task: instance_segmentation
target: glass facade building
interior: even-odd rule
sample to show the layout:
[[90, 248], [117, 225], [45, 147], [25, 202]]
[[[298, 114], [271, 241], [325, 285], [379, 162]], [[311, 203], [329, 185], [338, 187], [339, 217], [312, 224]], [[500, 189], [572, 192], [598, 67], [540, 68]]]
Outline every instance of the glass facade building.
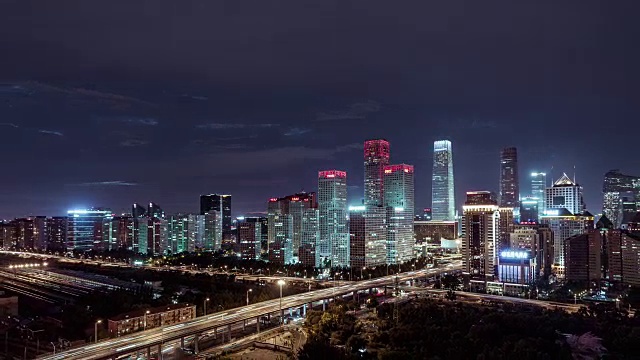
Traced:
[[501, 169], [500, 176], [500, 193], [499, 206], [505, 208], [515, 208], [518, 206], [519, 198], [519, 186], [517, 153], [517, 149], [514, 147], [508, 147], [501, 151], [500, 165]]
[[538, 200], [537, 210], [538, 208], [538, 217], [544, 214], [545, 206], [545, 200], [546, 178], [546, 173], [538, 172], [531, 172], [531, 198]]
[[109, 242], [108, 229], [105, 235], [105, 226], [110, 227], [113, 216], [111, 210], [101, 209], [78, 209], [67, 211], [67, 240], [66, 247], [68, 251], [76, 250], [85, 251], [91, 250], [95, 248], [102, 248], [105, 242]]
[[387, 253], [387, 262], [390, 264], [398, 264], [403, 263], [413, 258], [413, 248], [415, 244], [413, 227], [415, 211], [414, 188], [414, 167], [411, 165], [401, 164], [399, 165], [389, 165], [384, 168], [384, 192], [385, 206], [388, 212]]
[[347, 199], [347, 173], [343, 171], [333, 170], [318, 172], [318, 200], [320, 239], [316, 251], [323, 264], [330, 262], [332, 267], [349, 267], [350, 256]]
[[390, 158], [390, 146], [388, 141], [384, 140], [369, 140], [364, 142], [364, 164], [365, 172], [364, 176], [365, 182], [364, 187], [365, 191], [364, 196], [364, 204], [371, 206], [384, 206], [384, 181], [383, 177], [384, 173], [384, 167], [389, 164]]
[[432, 219], [439, 221], [455, 221], [455, 205], [454, 182], [452, 151], [452, 145], [450, 141], [446, 140], [434, 141], [433, 173], [432, 174]]

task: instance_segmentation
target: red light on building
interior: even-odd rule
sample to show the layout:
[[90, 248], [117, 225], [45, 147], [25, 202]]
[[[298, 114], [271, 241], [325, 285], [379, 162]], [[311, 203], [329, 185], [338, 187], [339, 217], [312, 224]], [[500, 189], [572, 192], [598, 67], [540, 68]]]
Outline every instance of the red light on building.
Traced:
[[293, 197], [292, 196], [291, 201], [298, 201], [301, 199], [298, 197]]
[[392, 172], [392, 170], [390, 169], [386, 169], [383, 171], [387, 174], [393, 173]]
[[388, 141], [380, 139], [375, 140], [369, 140], [365, 141], [364, 146], [364, 154], [365, 158], [383, 158], [388, 160], [390, 156], [390, 146]]
[[318, 177], [321, 178], [346, 178], [347, 174], [347, 173], [343, 171], [333, 170], [329, 170], [325, 171], [321, 171], [318, 173]]
[[403, 164], [399, 164], [397, 165], [389, 165], [385, 166], [384, 171], [385, 174], [389, 174], [394, 173], [400, 171], [407, 173], [413, 173], [415, 168], [411, 165]]
[[270, 198], [269, 201], [272, 202], [277, 202], [278, 200], [278, 198]]

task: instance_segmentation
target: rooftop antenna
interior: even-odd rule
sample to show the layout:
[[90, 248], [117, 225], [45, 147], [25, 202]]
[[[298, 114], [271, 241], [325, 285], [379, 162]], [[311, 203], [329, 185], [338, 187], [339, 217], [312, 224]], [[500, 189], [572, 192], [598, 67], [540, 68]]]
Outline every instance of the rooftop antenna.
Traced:
[[[552, 186], [554, 181], [553, 178], [552, 172], [553, 170], [553, 166], [552, 164], [549, 174], [549, 178], [550, 184], [546, 184], [547, 186], [550, 185]], [[546, 179], [545, 180], [546, 182]]]
[[574, 164], [574, 172], [573, 181], [575, 185], [576, 183], [576, 167]]

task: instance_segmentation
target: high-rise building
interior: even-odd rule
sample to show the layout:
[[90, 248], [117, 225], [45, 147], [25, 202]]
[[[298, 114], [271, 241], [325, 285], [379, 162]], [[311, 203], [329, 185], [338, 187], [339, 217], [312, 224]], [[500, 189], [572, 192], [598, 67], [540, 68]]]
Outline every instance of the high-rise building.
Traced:
[[[216, 251], [220, 250], [222, 246], [223, 232], [222, 223], [223, 219], [220, 212], [213, 210], [206, 212], [208, 214], [202, 215], [204, 224], [202, 240], [202, 249], [208, 251]], [[260, 226], [257, 227], [261, 230]]]
[[499, 221], [499, 235], [496, 247], [497, 252], [510, 248], [510, 234], [513, 232], [515, 224], [514, 219], [514, 209], [510, 207], [500, 207], [499, 210], [500, 214]]
[[454, 183], [452, 148], [451, 142], [447, 140], [434, 141], [434, 151], [432, 181], [432, 219], [439, 221], [456, 221], [455, 206]]
[[520, 223], [526, 225], [535, 224], [539, 224], [539, 216], [540, 214], [538, 206], [540, 205], [540, 201], [534, 197], [526, 197], [520, 201]]
[[523, 225], [516, 225], [510, 235], [510, 243], [511, 249], [526, 250], [530, 251], [535, 269], [534, 277], [537, 278], [539, 276], [548, 277], [551, 273], [551, 267], [553, 264], [553, 233], [548, 227], [535, 224], [527, 224]]
[[602, 241], [600, 231], [593, 229], [589, 229], [586, 233], [573, 236], [565, 240], [564, 244], [565, 274], [566, 281], [579, 282], [585, 284], [590, 284], [595, 283], [596, 286], [600, 280], [602, 275], [601, 268], [601, 257]]
[[[471, 288], [479, 289], [483, 287], [483, 282], [493, 280], [496, 272], [495, 267], [497, 264], [497, 254], [496, 249], [499, 238], [499, 226], [500, 214], [498, 205], [494, 194], [488, 191], [477, 191], [473, 192], [467, 192], [467, 198], [463, 207], [463, 227], [464, 237], [462, 243], [462, 249], [463, 273], [472, 280]], [[473, 280], [477, 281], [473, 286]]]
[[176, 215], [169, 216], [167, 224], [168, 228], [168, 250], [174, 254], [188, 251], [189, 225], [189, 219], [187, 215], [178, 214]]
[[147, 210], [148, 216], [155, 218], [162, 219], [166, 216], [164, 212], [160, 206], [153, 202], [150, 202]]
[[316, 248], [316, 256], [319, 256], [322, 264], [330, 263], [332, 267], [348, 267], [350, 258], [347, 198], [347, 173], [343, 171], [332, 170], [318, 172], [318, 201], [320, 238], [318, 246]]
[[269, 261], [276, 264], [283, 265], [293, 264], [293, 249], [292, 245], [293, 231], [293, 217], [289, 214], [282, 215], [278, 214], [273, 215], [271, 213], [268, 218], [270, 229], [273, 228], [274, 240], [269, 245]]
[[390, 264], [400, 264], [413, 259], [413, 248], [415, 244], [413, 229], [414, 215], [415, 211], [414, 190], [414, 168], [412, 165], [400, 164], [398, 165], [387, 165], [384, 169], [384, 196], [385, 206], [388, 212], [387, 227], [387, 262]]
[[604, 175], [603, 194], [603, 214], [606, 215], [613, 224], [615, 228], [619, 228], [623, 222], [622, 197], [628, 197], [636, 202], [636, 207], [640, 207], [640, 177], [636, 176], [626, 175], [616, 169], [608, 172]]
[[499, 201], [500, 207], [507, 208], [514, 208], [518, 206], [519, 196], [519, 181], [518, 172], [517, 149], [514, 147], [503, 148], [501, 152], [500, 163], [501, 167], [500, 180], [500, 199]]
[[244, 260], [259, 260], [261, 255], [261, 224], [258, 222], [249, 222], [245, 220], [238, 223], [238, 241], [240, 245], [241, 258]]
[[563, 208], [559, 210], [547, 210], [547, 215], [542, 216], [540, 220], [541, 224], [546, 225], [553, 232], [554, 242], [554, 263], [556, 266], [556, 275], [562, 277], [564, 273], [565, 260], [564, 257], [564, 243], [568, 238], [585, 233], [590, 229], [594, 229], [594, 219], [593, 215], [587, 212], [575, 215], [568, 210]]
[[316, 208], [310, 208], [305, 210], [304, 210], [302, 218], [301, 237], [301, 245], [299, 249], [299, 260], [304, 266], [321, 267], [321, 260], [319, 256], [316, 256], [316, 248], [318, 244], [320, 236], [319, 227], [319, 210]]
[[232, 223], [231, 212], [231, 195], [210, 194], [208, 195], [200, 195], [200, 214], [204, 215], [213, 210], [220, 212], [222, 219], [222, 227], [223, 233], [228, 234], [231, 230]]
[[390, 146], [388, 141], [384, 140], [369, 140], [364, 142], [364, 162], [365, 172], [364, 176], [365, 182], [365, 193], [364, 204], [371, 206], [384, 206], [384, 167], [389, 164], [390, 158]]
[[59, 216], [47, 219], [47, 226], [48, 228], [47, 233], [48, 237], [47, 244], [47, 250], [52, 251], [61, 251], [66, 250], [67, 228], [67, 216]]
[[351, 267], [356, 269], [366, 267], [372, 267], [387, 264], [387, 236], [388, 232], [387, 223], [387, 209], [382, 206], [365, 206], [355, 206], [349, 208], [350, 247]]
[[132, 206], [132, 211], [131, 213], [134, 218], [138, 218], [147, 216], [147, 210], [145, 207], [138, 203], [134, 203]]
[[17, 218], [12, 221], [15, 227], [15, 247], [19, 249], [25, 249], [32, 250], [34, 247], [35, 239], [35, 235], [34, 222], [32, 218]]
[[16, 229], [14, 224], [10, 222], [0, 222], [0, 244], [3, 249], [8, 249], [15, 248]]
[[147, 252], [156, 255], [164, 254], [168, 247], [168, 224], [166, 220], [162, 217], [153, 217], [149, 219], [148, 234], [147, 240], [148, 242], [148, 247]]
[[67, 239], [66, 246], [68, 251], [76, 250], [87, 251], [96, 248], [100, 249], [104, 247], [104, 243], [109, 241], [108, 231], [105, 237], [105, 226], [109, 227], [113, 216], [112, 211], [105, 209], [85, 209], [69, 210], [67, 213]]
[[243, 218], [239, 218], [239, 220], [247, 222], [256, 223], [260, 228], [261, 237], [260, 240], [261, 244], [260, 245], [260, 254], [268, 254], [268, 233], [269, 229], [268, 224], [268, 218], [263, 216], [247, 216]]
[[562, 177], [555, 181], [552, 187], [545, 188], [545, 215], [552, 215], [563, 209], [565, 209], [572, 214], [577, 215], [582, 214], [585, 210], [585, 206], [583, 198], [583, 188], [570, 179], [567, 175], [563, 173]]
[[622, 269], [622, 280], [623, 284], [633, 286], [640, 286], [640, 237], [634, 234], [626, 233], [622, 236], [621, 247]]
[[[304, 211], [308, 209], [317, 207], [317, 197], [315, 192], [308, 193], [304, 192], [299, 193], [278, 198], [270, 198], [268, 204], [268, 214], [291, 215], [292, 219], [293, 232], [292, 235], [292, 244], [294, 261], [299, 257], [298, 253], [301, 245], [302, 233], [302, 219]], [[272, 243], [274, 237], [271, 234], [270, 238]], [[272, 232], [275, 227], [271, 227]]]
[[545, 200], [546, 178], [546, 173], [538, 172], [531, 172], [531, 198], [537, 199], [538, 203], [537, 207], [538, 209], [538, 217], [544, 215], [545, 207]]

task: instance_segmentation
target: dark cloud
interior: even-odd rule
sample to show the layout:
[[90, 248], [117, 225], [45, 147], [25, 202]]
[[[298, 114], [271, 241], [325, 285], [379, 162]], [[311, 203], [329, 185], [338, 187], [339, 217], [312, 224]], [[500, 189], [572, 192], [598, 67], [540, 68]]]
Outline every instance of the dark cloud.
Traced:
[[195, 127], [199, 129], [212, 130], [222, 130], [235, 129], [256, 128], [268, 128], [280, 126], [279, 124], [272, 124], [268, 123], [258, 124], [233, 123], [232, 123], [208, 123], [204, 124], [200, 124]]
[[311, 129], [305, 128], [299, 128], [295, 127], [290, 129], [283, 134], [286, 136], [298, 136], [311, 132]]
[[61, 137], [65, 135], [63, 133], [59, 131], [45, 130], [38, 130], [39, 133], [51, 135], [59, 136]]
[[74, 184], [70, 184], [73, 186], [86, 187], [104, 187], [133, 186], [137, 186], [138, 184], [136, 183], [118, 180], [113, 180], [115, 181], [106, 181], [90, 182]]
[[351, 104], [346, 110], [338, 111], [324, 112], [320, 112], [316, 114], [316, 121], [324, 121], [347, 120], [358, 120], [365, 119], [368, 114], [378, 112], [381, 108], [380, 104], [372, 100], [369, 100], [365, 102], [360, 102]]
[[148, 141], [141, 140], [137, 139], [127, 139], [120, 142], [120, 146], [125, 147], [134, 147], [143, 146], [148, 144]]

